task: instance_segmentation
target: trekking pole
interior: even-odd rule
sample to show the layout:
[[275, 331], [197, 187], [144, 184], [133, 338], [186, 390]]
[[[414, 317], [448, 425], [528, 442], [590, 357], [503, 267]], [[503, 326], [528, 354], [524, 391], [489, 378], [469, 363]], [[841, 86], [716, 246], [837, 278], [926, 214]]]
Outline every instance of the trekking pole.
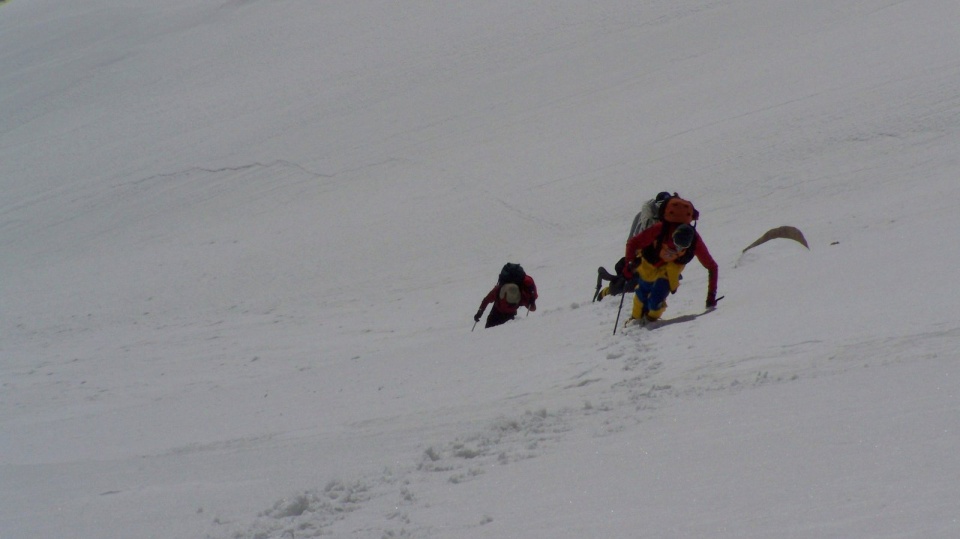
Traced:
[[598, 274], [595, 293], [594, 292], [593, 298], [593, 302], [596, 302], [602, 286], [603, 275], [598, 269]]
[[621, 295], [621, 299], [616, 319], [615, 325], [613, 329], [613, 335], [615, 335], [619, 324], [619, 320], [621, 313], [625, 297], [627, 294], [626, 286]]
[[[480, 309], [479, 309], [475, 315], [475, 322], [471, 330], [471, 332], [473, 332], [479, 322], [479, 321], [483, 314], [486, 309], [486, 304], [483, 304]], [[491, 311], [491, 316], [493, 315], [493, 311]]]

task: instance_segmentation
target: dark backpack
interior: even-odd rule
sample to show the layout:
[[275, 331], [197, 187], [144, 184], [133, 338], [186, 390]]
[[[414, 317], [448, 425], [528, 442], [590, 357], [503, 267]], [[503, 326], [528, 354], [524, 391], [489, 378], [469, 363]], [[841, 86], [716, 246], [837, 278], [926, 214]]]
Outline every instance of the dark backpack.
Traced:
[[499, 285], [510, 283], [515, 284], [518, 286], [522, 286], [526, 275], [520, 264], [512, 263], [506, 263], [503, 267], [499, 275], [498, 282]]

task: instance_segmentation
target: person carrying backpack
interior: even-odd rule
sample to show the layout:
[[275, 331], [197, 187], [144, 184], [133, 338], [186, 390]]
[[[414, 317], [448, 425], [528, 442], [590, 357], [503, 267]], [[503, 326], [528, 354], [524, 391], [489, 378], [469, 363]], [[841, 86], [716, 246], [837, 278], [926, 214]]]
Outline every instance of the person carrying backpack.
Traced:
[[[626, 263], [626, 258], [621, 258], [614, 266], [615, 272], [611, 273], [602, 266], [598, 268], [597, 286], [594, 296], [594, 301], [601, 301], [605, 296], [618, 295], [624, 291], [627, 280], [624, 276], [624, 267]], [[627, 238], [628, 240], [659, 221], [659, 210], [663, 202], [672, 196], [668, 191], [658, 193], [655, 197], [644, 202], [631, 224]], [[609, 285], [602, 288], [602, 281], [610, 281]]]
[[488, 305], [492, 302], [493, 306], [486, 320], [485, 328], [495, 327], [515, 318], [519, 307], [525, 307], [530, 311], [536, 311], [537, 289], [533, 278], [525, 273], [520, 264], [508, 263], [502, 269], [497, 283], [493, 288], [484, 298], [474, 318], [475, 322], [479, 322]]
[[634, 299], [631, 319], [641, 323], [658, 320], [667, 308], [666, 297], [678, 290], [683, 269], [695, 257], [709, 273], [706, 308], [714, 308], [717, 304], [718, 265], [710, 254], [705, 243], [691, 224], [700, 216], [691, 203], [674, 194], [662, 203], [659, 214], [659, 222], [627, 240], [625, 257], [629, 262], [624, 271], [625, 278], [639, 280]]

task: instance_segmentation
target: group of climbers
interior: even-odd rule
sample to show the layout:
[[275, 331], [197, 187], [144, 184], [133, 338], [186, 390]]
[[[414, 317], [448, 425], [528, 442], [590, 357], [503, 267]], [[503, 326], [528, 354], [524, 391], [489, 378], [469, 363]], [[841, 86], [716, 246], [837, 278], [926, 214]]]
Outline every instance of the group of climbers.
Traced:
[[[696, 229], [699, 213], [690, 201], [682, 198], [677, 193], [661, 192], [654, 198], [645, 202], [631, 225], [625, 249], [625, 256], [616, 263], [614, 274], [601, 267], [599, 268], [594, 302], [607, 296], [633, 292], [633, 304], [628, 324], [644, 324], [659, 320], [667, 308], [667, 296], [678, 291], [685, 266], [695, 258], [709, 272], [705, 307], [712, 310], [717, 303], [718, 266]], [[494, 304], [484, 327], [493, 327], [515, 318], [519, 307], [525, 307], [530, 311], [536, 311], [537, 288], [533, 280], [518, 264], [508, 263], [502, 270], [496, 286], [487, 294], [474, 318], [477, 323], [490, 303]], [[610, 281], [609, 285], [601, 289], [602, 281]]]

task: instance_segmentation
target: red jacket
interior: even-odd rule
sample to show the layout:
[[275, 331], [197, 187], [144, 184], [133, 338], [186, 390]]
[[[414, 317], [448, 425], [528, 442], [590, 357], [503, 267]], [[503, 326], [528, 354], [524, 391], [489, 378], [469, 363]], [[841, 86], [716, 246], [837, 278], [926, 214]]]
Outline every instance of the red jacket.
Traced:
[[[640, 257], [643, 250], [655, 244], [660, 237], [664, 226], [670, 227], [662, 243], [668, 247], [677, 248], [673, 243], [672, 232], [679, 225], [668, 223], [658, 222], [628, 240], [626, 246], [626, 258], [628, 262]], [[699, 234], [697, 232], [693, 245], [694, 255], [701, 264], [709, 272], [708, 295], [712, 297], [716, 294], [718, 279], [718, 266]], [[625, 273], [629, 272], [630, 264], [625, 264]], [[663, 265], [662, 261], [653, 265]], [[625, 275], [629, 278], [633, 275]]]
[[521, 299], [519, 305], [511, 305], [506, 300], [499, 298], [500, 290], [502, 285], [498, 284], [491, 290], [483, 300], [479, 310], [484, 311], [489, 304], [493, 303], [495, 309], [502, 313], [507, 314], [515, 315], [521, 306], [526, 307], [531, 311], [536, 311], [536, 306], [535, 301], [538, 297], [537, 289], [534, 280], [530, 275], [526, 275], [522, 286], [520, 286]]

